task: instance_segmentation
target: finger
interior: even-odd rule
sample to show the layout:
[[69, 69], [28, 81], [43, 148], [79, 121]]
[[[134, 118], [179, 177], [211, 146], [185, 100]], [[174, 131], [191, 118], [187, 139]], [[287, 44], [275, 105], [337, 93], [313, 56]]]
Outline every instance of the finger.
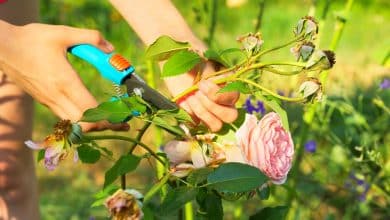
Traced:
[[233, 107], [229, 107], [224, 105], [219, 105], [212, 101], [202, 93], [198, 92], [197, 94], [196, 92], [196, 96], [200, 101], [205, 108], [214, 115], [221, 120], [225, 122], [230, 123], [235, 121], [238, 115], [238, 111]]
[[87, 44], [91, 44], [97, 47], [107, 53], [113, 52], [114, 48], [114, 47], [111, 43], [104, 39], [104, 38], [99, 31], [95, 30], [82, 29], [70, 27], [65, 27], [68, 36], [67, 41], [68, 46], [85, 43]]
[[191, 117], [195, 125], [199, 124], [200, 122], [199, 118], [198, 118], [192, 110], [187, 100], [188, 98], [184, 100], [179, 103], [179, 106], [185, 110]]
[[221, 129], [223, 124], [221, 120], [219, 120], [216, 116], [209, 112], [195, 96], [192, 96], [188, 98], [188, 102], [192, 110], [199, 119], [209, 127], [212, 132], [215, 132]]
[[221, 89], [220, 87], [209, 80], [204, 80], [199, 83], [199, 90], [205, 95], [212, 101], [218, 104], [230, 106], [234, 106], [234, 105], [237, 101], [239, 97], [239, 93], [237, 92], [231, 92], [219, 93], [217, 92]]

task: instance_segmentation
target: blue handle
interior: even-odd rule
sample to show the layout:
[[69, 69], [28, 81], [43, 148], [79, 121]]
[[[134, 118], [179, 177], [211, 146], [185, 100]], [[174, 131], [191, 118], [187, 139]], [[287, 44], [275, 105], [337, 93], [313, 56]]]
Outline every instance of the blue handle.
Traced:
[[92, 45], [88, 44], [80, 44], [72, 47], [68, 49], [70, 53], [86, 61], [93, 65], [101, 74], [105, 78], [119, 85], [121, 85], [126, 77], [134, 72], [134, 67], [132, 66], [124, 70], [120, 71], [118, 70], [110, 64], [110, 59], [115, 53], [110, 53], [108, 54], [104, 52]]

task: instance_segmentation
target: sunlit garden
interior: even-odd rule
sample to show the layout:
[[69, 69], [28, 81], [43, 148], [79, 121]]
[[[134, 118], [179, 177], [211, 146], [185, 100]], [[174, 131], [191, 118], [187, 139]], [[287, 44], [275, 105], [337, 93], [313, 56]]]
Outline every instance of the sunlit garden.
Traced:
[[[354, 219], [390, 219], [390, 49], [389, 2], [385, 0], [275, 0], [219, 0], [173, 1], [196, 35], [206, 43], [209, 49], [203, 54], [197, 54], [187, 42], [180, 42], [169, 36], [162, 36], [151, 45], [144, 45], [120, 14], [106, 1], [78, 0], [41, 0], [41, 19], [42, 23], [59, 24], [98, 30], [115, 46], [115, 50], [132, 63], [137, 73], [150, 86], [175, 102], [202, 88], [197, 84], [175, 97], [170, 96], [162, 78], [180, 75], [209, 60], [218, 63], [218, 69], [209, 76], [198, 75], [199, 79], [210, 79], [224, 87], [217, 93], [240, 92], [240, 98], [236, 104], [239, 113], [236, 121], [225, 123], [220, 131], [212, 132], [202, 123], [198, 124], [182, 109], [161, 109], [146, 100], [134, 90], [134, 94], [124, 95], [104, 77], [93, 66], [71, 54], [67, 57], [80, 74], [86, 86], [101, 104], [85, 112], [82, 120], [89, 122], [105, 120], [115, 123], [127, 121], [131, 129], [126, 132], [105, 131], [81, 134], [76, 124], [58, 123], [53, 133], [70, 129], [69, 133], [61, 133], [72, 151], [78, 154], [79, 161], [75, 163], [69, 154], [54, 169], [46, 163], [44, 150], [36, 152], [41, 219], [186, 219]], [[42, 140], [53, 132], [53, 126], [60, 120], [44, 106], [36, 103], [33, 141]]]

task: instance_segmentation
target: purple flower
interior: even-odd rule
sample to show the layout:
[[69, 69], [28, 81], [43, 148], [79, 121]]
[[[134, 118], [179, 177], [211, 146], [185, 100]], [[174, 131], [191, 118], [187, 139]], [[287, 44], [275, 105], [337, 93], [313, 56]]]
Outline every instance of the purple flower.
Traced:
[[264, 115], [266, 111], [264, 106], [263, 102], [259, 101], [257, 101], [256, 106], [252, 104], [251, 99], [252, 98], [248, 97], [245, 102], [244, 107], [249, 114], [252, 114], [254, 112], [259, 113], [263, 115]]
[[312, 153], [314, 153], [315, 152], [317, 147], [317, 143], [313, 140], [310, 140], [306, 142], [304, 146], [306, 151]]
[[389, 89], [390, 87], [390, 79], [387, 78], [383, 80], [380, 85], [380, 89]]
[[355, 198], [361, 202], [364, 202], [366, 199], [367, 194], [370, 188], [370, 184], [365, 181], [363, 176], [355, 174], [354, 172], [351, 172], [349, 175], [348, 179], [346, 181], [345, 186], [353, 195], [354, 193]]

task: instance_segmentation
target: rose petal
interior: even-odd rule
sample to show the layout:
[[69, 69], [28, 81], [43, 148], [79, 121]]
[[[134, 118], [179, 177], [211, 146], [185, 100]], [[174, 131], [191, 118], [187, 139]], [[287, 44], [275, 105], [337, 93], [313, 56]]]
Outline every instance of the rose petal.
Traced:
[[43, 149], [45, 148], [39, 144], [36, 143], [30, 140], [24, 142], [26, 146], [34, 150], [38, 150]]

